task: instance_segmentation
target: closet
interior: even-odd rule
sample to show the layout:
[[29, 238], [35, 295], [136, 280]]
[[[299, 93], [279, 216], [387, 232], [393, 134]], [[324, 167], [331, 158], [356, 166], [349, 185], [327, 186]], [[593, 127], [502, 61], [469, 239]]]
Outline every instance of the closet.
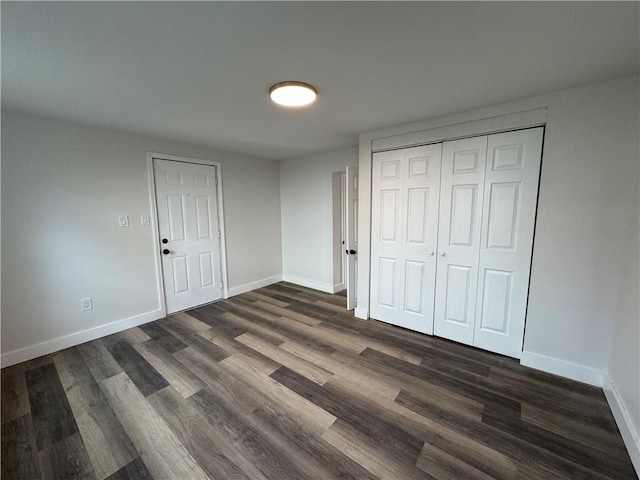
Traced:
[[542, 127], [475, 137], [428, 145], [374, 153], [372, 168], [371, 293], [371, 317], [409, 329], [446, 338], [517, 358], [521, 357], [532, 250], [543, 134]]

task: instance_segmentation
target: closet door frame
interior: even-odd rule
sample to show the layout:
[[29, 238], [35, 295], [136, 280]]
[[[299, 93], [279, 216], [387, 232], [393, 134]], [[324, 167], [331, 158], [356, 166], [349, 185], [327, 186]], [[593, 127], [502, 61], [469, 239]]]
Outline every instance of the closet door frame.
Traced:
[[[526, 312], [528, 301], [528, 293], [531, 271], [531, 266], [532, 262], [535, 219], [537, 215], [537, 203], [539, 187], [539, 180], [542, 168], [542, 149], [544, 134], [544, 123], [536, 125], [529, 125], [518, 128], [507, 128], [497, 131], [482, 133], [470, 134], [465, 136], [452, 139], [448, 138], [443, 138], [439, 143], [444, 144], [456, 140], [472, 139], [478, 137], [484, 137], [487, 139], [494, 135], [505, 133], [512, 133], [521, 130], [532, 130], [540, 126], [541, 137], [539, 144], [539, 155], [537, 169], [537, 176], [534, 187], [535, 193], [533, 216], [530, 220], [531, 228], [524, 228], [524, 231], [530, 230], [530, 239], [526, 257], [520, 260], [520, 271], [518, 280], [519, 284], [526, 283], [523, 294], [522, 292], [517, 300], [518, 306], [514, 309], [520, 312], [525, 311], [519, 314], [520, 320], [509, 326], [509, 330], [521, 332], [518, 345], [515, 345], [513, 340], [508, 341], [509, 346], [501, 346], [498, 350], [494, 349], [490, 350], [517, 358], [520, 358], [522, 354], [524, 341], [524, 331], [526, 319]], [[481, 348], [487, 348], [485, 340], [476, 344], [475, 339], [477, 334], [482, 335], [481, 329], [482, 325], [475, 322], [477, 316], [481, 316], [483, 305], [482, 291], [478, 287], [484, 288], [485, 286], [480, 277], [480, 251], [478, 251], [478, 258], [474, 270], [471, 275], [474, 286], [473, 290], [476, 290], [476, 295], [469, 299], [469, 308], [471, 320], [469, 325], [470, 329], [470, 338], [463, 340], [459, 338], [452, 338], [457, 341], [471, 345], [475, 345]], [[482, 179], [482, 184], [479, 189], [482, 191], [478, 200], [478, 209], [480, 218], [477, 221], [483, 229], [487, 227], [484, 215], [485, 204], [487, 200], [484, 199], [485, 178], [483, 170]], [[372, 269], [372, 262], [370, 262], [368, 274], [369, 282], [368, 301], [372, 302], [374, 293], [373, 288], [373, 281], [374, 277]], [[440, 285], [440, 271], [444, 267], [446, 262], [439, 262], [436, 271], [438, 285]], [[438, 254], [447, 253], [442, 251], [442, 239], [439, 231], [438, 236]], [[486, 239], [484, 233], [478, 227], [478, 242], [482, 241], [486, 243]], [[436, 331], [436, 327], [434, 323], [434, 334], [447, 338], [451, 337], [441, 332]], [[368, 318], [362, 316], [362, 306], [356, 309], [356, 316], [360, 318]], [[369, 247], [371, 248], [374, 233], [371, 229], [369, 239], [370, 240]], [[438, 315], [438, 299], [436, 296], [435, 303], [435, 315]], [[371, 150], [371, 166], [373, 171], [373, 153], [381, 153]], [[386, 151], [411, 148], [411, 146], [395, 148]], [[487, 163], [490, 160], [486, 157], [484, 167], [488, 168]], [[369, 192], [371, 199], [373, 196], [373, 187]], [[415, 134], [408, 134], [408, 138], [415, 136]], [[488, 156], [488, 146], [484, 153]], [[382, 138], [383, 145], [387, 139]], [[442, 201], [442, 189], [441, 191], [440, 203]], [[436, 289], [435, 296], [440, 295]], [[442, 210], [440, 210], [440, 216], [442, 219]], [[522, 279], [523, 274], [527, 280]], [[423, 333], [431, 333], [428, 331], [423, 331]], [[545, 110], [544, 114], [546, 117], [546, 109], [540, 109]], [[393, 141], [398, 141], [396, 136]], [[371, 147], [375, 144], [372, 140]], [[372, 175], [372, 171], [368, 173]], [[505, 337], [507, 333], [505, 329]]]

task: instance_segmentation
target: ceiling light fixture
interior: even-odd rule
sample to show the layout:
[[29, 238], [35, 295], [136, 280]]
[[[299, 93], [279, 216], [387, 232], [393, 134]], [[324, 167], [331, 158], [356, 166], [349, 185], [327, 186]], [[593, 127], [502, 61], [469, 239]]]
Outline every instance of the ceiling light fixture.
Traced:
[[310, 104], [314, 102], [318, 95], [317, 89], [311, 85], [303, 82], [295, 81], [284, 81], [272, 85], [269, 90], [269, 97], [276, 104], [287, 107], [302, 107]]

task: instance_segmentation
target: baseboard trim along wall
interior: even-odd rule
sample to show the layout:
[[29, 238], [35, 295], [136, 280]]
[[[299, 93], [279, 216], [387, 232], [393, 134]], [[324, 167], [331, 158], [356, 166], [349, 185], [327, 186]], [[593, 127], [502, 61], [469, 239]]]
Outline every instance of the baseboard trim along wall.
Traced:
[[530, 352], [523, 351], [520, 362], [522, 365], [550, 373], [598, 387], [602, 387], [604, 372], [587, 367], [562, 360]]
[[335, 284], [333, 287], [333, 291], [330, 293], [334, 293], [334, 294], [342, 291], [346, 289], [346, 285], [343, 283], [339, 283], [341, 284]]
[[163, 314], [161, 309], [156, 310], [144, 313], [78, 332], [70, 334], [47, 341], [1, 354], [0, 361], [2, 368], [10, 366], [71, 347], [90, 341], [162, 318]]
[[228, 296], [231, 297], [273, 284], [282, 281], [283, 277], [280, 275], [270, 277], [266, 278], [231, 288], [228, 289]]
[[328, 293], [334, 293], [334, 288], [333, 284], [327, 284], [304, 278], [288, 274], [284, 274], [282, 278], [284, 281], [298, 285], [317, 290]]
[[603, 388], [605, 396], [612, 411], [613, 415], [638, 476], [640, 477], [640, 440], [639, 433], [635, 428], [624, 403], [615, 385], [611, 380], [608, 374], [603, 374]]

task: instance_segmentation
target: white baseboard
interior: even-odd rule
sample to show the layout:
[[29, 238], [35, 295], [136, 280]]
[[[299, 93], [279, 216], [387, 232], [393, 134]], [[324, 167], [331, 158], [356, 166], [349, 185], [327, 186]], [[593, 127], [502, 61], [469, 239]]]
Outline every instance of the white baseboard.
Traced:
[[639, 433], [636, 429], [625, 405], [615, 385], [611, 380], [608, 374], [603, 374], [603, 390], [616, 422], [637, 474], [640, 478], [640, 442]]
[[333, 285], [333, 291], [330, 293], [334, 293], [334, 294], [342, 291], [346, 289], [346, 285], [343, 283], [339, 283], [341, 284], [337, 284]]
[[520, 361], [522, 365], [536, 369], [595, 386], [602, 387], [604, 372], [587, 367], [562, 360], [530, 352], [523, 351]]
[[368, 315], [368, 308], [356, 307], [355, 311], [354, 312], [354, 316], [357, 318], [366, 320], [369, 318]]
[[282, 281], [283, 277], [280, 275], [270, 277], [266, 278], [231, 288], [228, 289], [228, 296], [231, 297], [273, 284]]
[[1, 354], [0, 361], [2, 368], [33, 359], [90, 341], [137, 326], [162, 318], [163, 314], [161, 309], [152, 311], [116, 321], [78, 332], [59, 337], [43, 342]]
[[283, 280], [287, 282], [328, 293], [334, 293], [334, 286], [331, 284], [327, 284], [304, 278], [288, 274], [283, 274]]

